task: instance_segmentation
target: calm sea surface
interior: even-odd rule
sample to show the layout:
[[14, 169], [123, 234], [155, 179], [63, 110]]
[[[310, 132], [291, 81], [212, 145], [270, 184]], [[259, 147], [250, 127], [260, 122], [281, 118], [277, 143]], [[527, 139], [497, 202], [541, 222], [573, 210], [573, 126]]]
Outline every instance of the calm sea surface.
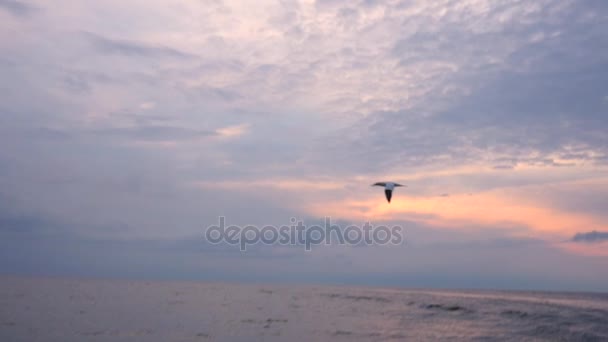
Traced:
[[240, 285], [216, 283], [120, 281], [0, 277], [0, 341], [327, 341], [331, 340], [354, 341], [395, 341], [399, 340], [422, 341], [442, 340], [459, 341], [608, 341], [608, 294], [477, 291], [407, 290], [313, 286]]

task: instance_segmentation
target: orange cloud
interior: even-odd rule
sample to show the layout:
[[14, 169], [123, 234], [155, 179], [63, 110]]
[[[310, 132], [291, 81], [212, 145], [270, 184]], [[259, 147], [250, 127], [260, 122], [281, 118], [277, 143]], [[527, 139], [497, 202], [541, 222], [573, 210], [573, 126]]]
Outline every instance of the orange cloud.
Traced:
[[414, 197], [397, 191], [391, 204], [386, 203], [382, 193], [375, 191], [364, 199], [347, 200], [336, 202], [313, 203], [307, 208], [311, 213], [318, 216], [329, 216], [355, 220], [413, 220], [435, 226], [459, 228], [479, 225], [504, 227], [523, 226], [529, 228], [532, 233], [557, 236], [570, 236], [582, 229], [587, 230], [600, 229], [606, 225], [597, 219], [588, 215], [568, 212], [552, 208], [536, 201], [526, 198], [525, 193], [521, 193], [507, 190], [496, 190], [471, 195], [463, 194], [452, 195], [448, 197]]
[[[212, 182], [196, 182], [195, 186], [205, 188], [217, 188], [247, 191], [265, 188], [288, 192], [292, 198], [298, 198], [293, 203], [296, 210], [302, 210], [309, 215], [320, 217], [329, 216], [333, 218], [355, 221], [413, 221], [436, 227], [470, 230], [480, 226], [512, 229], [512, 236], [523, 234], [527, 237], [534, 236], [553, 241], [564, 241], [578, 232], [595, 230], [604, 231], [608, 225], [604, 218], [581, 212], [556, 207], [551, 198], [553, 190], [585, 192], [589, 188], [607, 188], [608, 178], [591, 178], [573, 179], [577, 170], [551, 169], [552, 173], [542, 178], [549, 170], [529, 167], [522, 170], [499, 171], [476, 166], [468, 166], [457, 169], [389, 177], [386, 179], [405, 180], [411, 188], [397, 188], [391, 204], [387, 203], [381, 189], [368, 187], [371, 182], [369, 178], [360, 176], [338, 181], [323, 179], [292, 179]], [[509, 181], [521, 177], [532, 181], [533, 185], [521, 185], [517, 182], [510, 186], [466, 194], [465, 188], [458, 183], [459, 176], [492, 175], [506, 172]], [[436, 187], [422, 194], [412, 195], [409, 191], [416, 181], [428, 182], [428, 179], [436, 179], [438, 183], [454, 184], [449, 186], [450, 190], [459, 190], [447, 196], [438, 196]], [[354, 191], [351, 184], [358, 184]], [[579, 175], [585, 175], [579, 168]], [[292, 202], [283, 204], [290, 206]]]

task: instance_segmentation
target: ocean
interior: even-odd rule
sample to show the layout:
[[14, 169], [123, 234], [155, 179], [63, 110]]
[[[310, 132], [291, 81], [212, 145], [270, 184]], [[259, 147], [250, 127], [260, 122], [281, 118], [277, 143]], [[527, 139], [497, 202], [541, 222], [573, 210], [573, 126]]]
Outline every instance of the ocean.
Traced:
[[608, 294], [505, 291], [461, 291], [410, 289], [389, 289], [337, 286], [237, 284], [192, 282], [104, 280], [86, 280], [66, 278], [37, 278], [3, 277], [0, 281], [0, 341], [291, 341], [435, 341], [439, 340], [462, 341], [608, 341]]

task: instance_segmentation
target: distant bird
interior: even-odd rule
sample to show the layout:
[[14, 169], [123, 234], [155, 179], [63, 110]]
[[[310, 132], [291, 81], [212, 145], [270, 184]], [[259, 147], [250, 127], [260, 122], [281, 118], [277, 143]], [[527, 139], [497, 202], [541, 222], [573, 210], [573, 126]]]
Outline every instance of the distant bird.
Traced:
[[385, 192], [386, 198], [389, 203], [391, 202], [392, 194], [393, 191], [395, 187], [405, 187], [405, 185], [402, 185], [397, 183], [391, 182], [378, 182], [372, 185], [373, 186], [381, 186], [385, 188]]

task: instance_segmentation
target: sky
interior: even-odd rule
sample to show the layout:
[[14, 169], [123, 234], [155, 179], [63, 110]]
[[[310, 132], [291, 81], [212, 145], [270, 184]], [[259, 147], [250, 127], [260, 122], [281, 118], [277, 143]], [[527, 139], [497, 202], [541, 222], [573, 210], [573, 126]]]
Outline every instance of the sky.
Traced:
[[[51, 275], [258, 282], [335, 283], [374, 286], [608, 291], [608, 2], [597, 0], [444, 0], [268, 1], [191, 0], [75, 1], [0, 0], [0, 274]], [[323, 245], [306, 252], [301, 246], [256, 246], [243, 253], [233, 246], [209, 244], [204, 237], [205, 228], [216, 223], [222, 215], [230, 225], [282, 225], [294, 218], [310, 223], [328, 218], [343, 225], [370, 223], [402, 226], [405, 242], [398, 246]], [[388, 205], [380, 188], [369, 187], [377, 181], [395, 181], [408, 186], [397, 190]]]

